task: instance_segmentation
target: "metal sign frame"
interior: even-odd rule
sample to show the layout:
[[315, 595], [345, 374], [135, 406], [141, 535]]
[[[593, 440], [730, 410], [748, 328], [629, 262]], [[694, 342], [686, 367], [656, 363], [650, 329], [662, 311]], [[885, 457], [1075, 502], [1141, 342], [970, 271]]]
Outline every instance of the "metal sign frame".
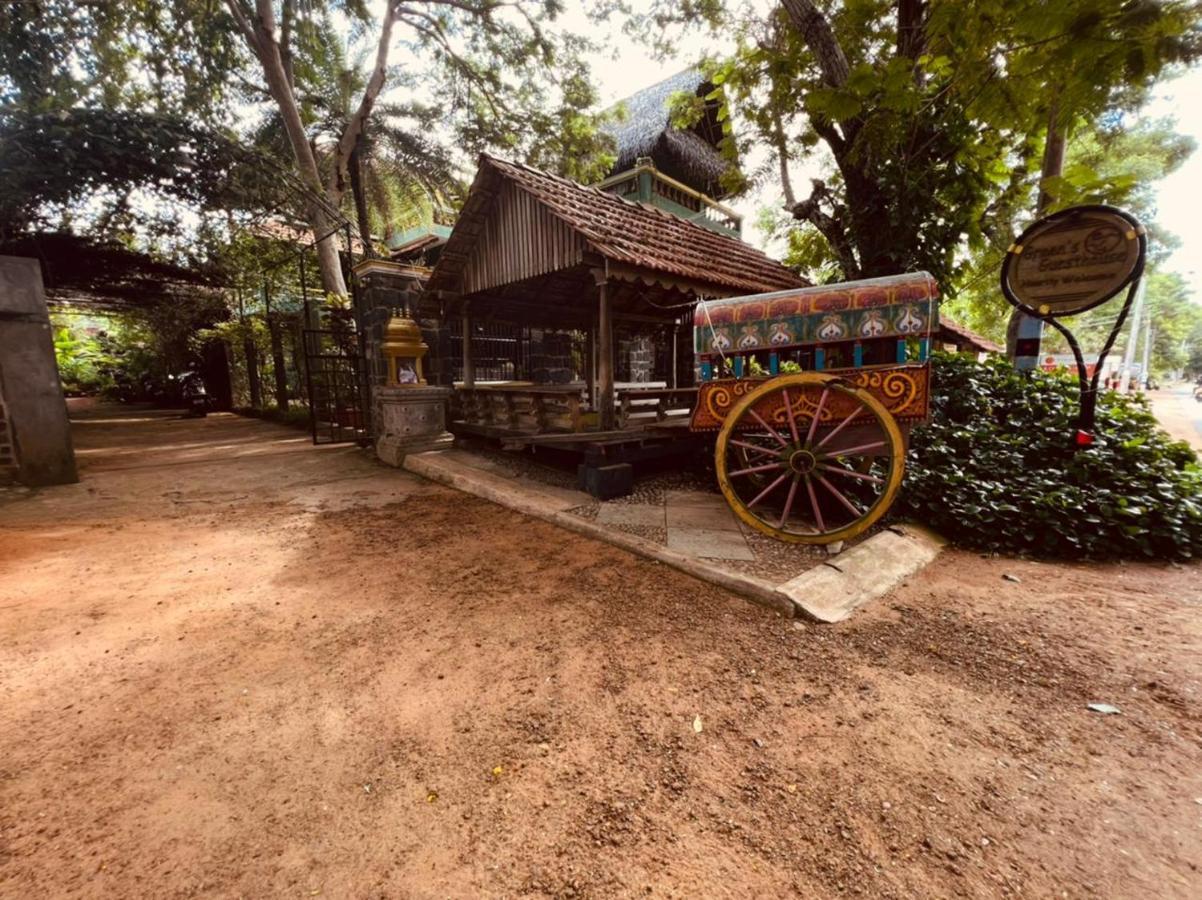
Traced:
[[[1077, 449], [1092, 445], [1099, 384], [1105, 361], [1126, 321], [1145, 269], [1147, 252], [1147, 236], [1145, 227], [1131, 214], [1115, 207], [1101, 204], [1088, 204], [1068, 208], [1041, 218], [1027, 227], [1008, 250], [1001, 270], [1000, 287], [1007, 301], [1026, 315], [1048, 322], [1065, 337], [1076, 362], [1080, 395], [1080, 410], [1074, 444]], [[1130, 225], [1139, 243], [1137, 259], [1130, 273], [1105, 296], [1071, 312], [1045, 311], [1029, 306], [1017, 297], [1010, 282], [1010, 274], [1031, 234], [1051, 223], [1078, 215], [1083, 212], [1103, 212], [1117, 216]], [[1059, 320], [1063, 316], [1077, 315], [1098, 307], [1116, 297], [1125, 288], [1127, 292], [1122, 308], [1106, 341], [1099, 353], [1092, 379], [1089, 375], [1079, 343], [1068, 327]]]

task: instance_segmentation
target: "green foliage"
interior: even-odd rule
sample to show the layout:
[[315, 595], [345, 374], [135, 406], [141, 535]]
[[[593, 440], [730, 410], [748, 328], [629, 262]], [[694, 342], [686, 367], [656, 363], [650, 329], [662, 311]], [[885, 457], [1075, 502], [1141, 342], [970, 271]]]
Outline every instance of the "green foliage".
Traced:
[[[955, 0], [909, 3], [881, 0], [789, 4], [811, 23], [802, 28], [776, 3], [767, 14], [743, 3], [693, 5], [659, 0], [639, 22], [654, 25], [703, 23], [721, 38], [735, 38], [736, 50], [710, 62], [711, 75], [723, 88], [728, 109], [750, 127], [747, 139], [771, 150], [774, 159], [752, 175], [757, 182], [777, 181], [792, 215], [823, 236], [792, 248], [813, 277], [865, 277], [921, 268], [929, 270], [950, 290], [967, 274], [965, 261], [988, 246], [1008, 243], [1018, 213], [1033, 209], [1047, 124], [1054, 109], [1062, 122], [1093, 121], [1110, 110], [1135, 108], [1165, 68], [1197, 55], [1201, 10], [1178, 0], [1151, 0], [1107, 6], [1095, 0], [989, 0], [966, 5]], [[1130, 173], [1100, 173], [1084, 163], [1066, 173], [1064, 186], [1095, 193], [1133, 187]], [[794, 193], [788, 170], [800, 162], [821, 170], [807, 197]]]
[[29, 113], [17, 108], [0, 110], [0, 237], [47, 226], [47, 212], [60, 212], [107, 193], [115, 200], [115, 208], [129, 211], [124, 201], [134, 190], [144, 190], [170, 201], [181, 201], [201, 210], [263, 209], [278, 204], [278, 184], [234, 137], [198, 126], [178, 115], [90, 108], [72, 108], [49, 113]]
[[1071, 449], [1078, 408], [1077, 380], [1040, 374], [1026, 378], [1002, 360], [980, 364], [964, 356], [934, 355], [933, 421], [913, 431], [905, 481], [895, 512], [927, 522], [965, 546], [992, 551], [1072, 558], [1152, 557], [1185, 558], [1202, 554], [1202, 469], [1188, 445], [1171, 440], [1159, 427], [1141, 396], [1106, 395], [1098, 405], [1095, 445], [1075, 453]]
[[109, 359], [104, 355], [98, 339], [83, 332], [57, 316], [54, 325], [53, 343], [58, 371], [64, 390], [68, 393], [97, 393], [112, 381], [105, 376], [105, 366]]

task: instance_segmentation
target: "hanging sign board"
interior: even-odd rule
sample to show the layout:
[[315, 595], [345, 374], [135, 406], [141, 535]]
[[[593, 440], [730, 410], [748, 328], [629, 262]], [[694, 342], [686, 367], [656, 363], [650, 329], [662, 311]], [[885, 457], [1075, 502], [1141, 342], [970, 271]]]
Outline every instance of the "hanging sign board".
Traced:
[[[1029, 226], [1008, 250], [1001, 271], [1001, 288], [1006, 300], [1030, 317], [1046, 320], [1065, 337], [1077, 367], [1082, 402], [1074, 444], [1078, 450], [1092, 445], [1099, 382], [1107, 355], [1125, 321], [1144, 268], [1147, 246], [1146, 231], [1132, 215], [1116, 208], [1099, 205], [1071, 207], [1041, 219]], [[1092, 369], [1087, 364], [1077, 339], [1060, 319], [1095, 308], [1126, 289], [1128, 294]]]
[[1008, 251], [1003, 265], [1002, 288], [1008, 300], [1032, 317], [1048, 319], [1080, 313], [1104, 303], [1138, 278], [1142, 271], [1146, 248], [1146, 237], [1143, 227], [1132, 216], [1115, 208], [1103, 206], [1081, 206], [1067, 209], [1041, 219], [1025, 230]]

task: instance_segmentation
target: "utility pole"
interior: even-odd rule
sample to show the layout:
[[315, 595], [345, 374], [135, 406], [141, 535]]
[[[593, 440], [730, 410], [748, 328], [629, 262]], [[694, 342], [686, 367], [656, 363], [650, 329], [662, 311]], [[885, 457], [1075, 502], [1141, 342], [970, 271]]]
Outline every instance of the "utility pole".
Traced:
[[1149, 313], [1147, 317], [1147, 323], [1142, 364], [1141, 377], [1144, 383], [1145, 390], [1150, 383], [1150, 360], [1153, 338], [1152, 317]]
[[1132, 366], [1134, 362], [1142, 319], [1146, 287], [1146, 280], [1141, 278], [1137, 289], [1132, 312], [1132, 322], [1129, 337], [1124, 353], [1120, 377], [1119, 392], [1124, 394], [1128, 390]]

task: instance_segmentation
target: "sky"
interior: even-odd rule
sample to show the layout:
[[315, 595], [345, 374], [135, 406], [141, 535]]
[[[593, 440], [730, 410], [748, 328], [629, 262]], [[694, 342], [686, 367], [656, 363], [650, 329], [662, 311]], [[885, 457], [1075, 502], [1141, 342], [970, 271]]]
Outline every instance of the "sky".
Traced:
[[[1202, 265], [1198, 258], [1202, 251], [1202, 216], [1198, 207], [1202, 197], [1202, 149], [1193, 154], [1179, 169], [1160, 182], [1157, 192], [1157, 220], [1164, 228], [1180, 237], [1182, 244], [1167, 261], [1166, 267], [1181, 274], [1192, 288], [1195, 301], [1202, 301], [1202, 286], [1198, 283], [1202, 275]], [[1153, 101], [1145, 110], [1150, 117], [1173, 116], [1181, 133], [1192, 136], [1202, 148], [1202, 67], [1162, 85]]]

